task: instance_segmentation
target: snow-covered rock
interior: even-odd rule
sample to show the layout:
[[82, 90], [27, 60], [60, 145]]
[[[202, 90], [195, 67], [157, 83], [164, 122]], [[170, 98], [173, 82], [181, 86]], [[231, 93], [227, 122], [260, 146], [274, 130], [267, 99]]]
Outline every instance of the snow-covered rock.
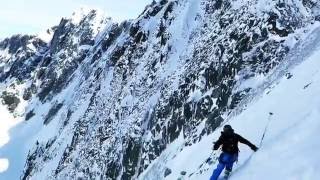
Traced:
[[[116, 23], [98, 11], [81, 9], [70, 18], [63, 18], [59, 25], [52, 28], [45, 34], [35, 36], [19, 35], [0, 41], [0, 94], [3, 106], [9, 109], [18, 125], [11, 129], [9, 142], [0, 148], [0, 159], [7, 159], [9, 163], [8, 169], [0, 174], [0, 179], [163, 179], [165, 168], [171, 168], [172, 172], [167, 178], [173, 178], [183, 170], [177, 169], [183, 165], [172, 165], [172, 158], [179, 162], [185, 162], [185, 152], [201, 143], [208, 149], [207, 143], [216, 135], [220, 125], [241, 116], [242, 112], [266, 91], [276, 86], [279, 78], [292, 76], [290, 71], [296, 64], [301, 63], [316, 46], [307, 42], [317, 42], [316, 36], [312, 36], [319, 26], [320, 16], [319, 2], [312, 0], [266, 1], [261, 0], [161, 0], [148, 5], [138, 19]], [[256, 123], [261, 124], [257, 118]], [[206, 156], [205, 152], [200, 158]]]

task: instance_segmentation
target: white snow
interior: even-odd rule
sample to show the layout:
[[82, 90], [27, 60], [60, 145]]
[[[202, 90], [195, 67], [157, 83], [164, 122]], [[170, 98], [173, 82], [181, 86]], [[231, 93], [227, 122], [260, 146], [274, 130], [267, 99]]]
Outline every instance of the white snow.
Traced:
[[93, 32], [93, 36], [96, 36], [99, 32], [103, 30], [102, 28], [105, 25], [106, 21], [110, 21], [111, 19], [106, 17], [108, 16], [106, 14], [103, 10], [95, 8], [95, 9], [85, 6], [82, 6], [82, 7], [75, 11], [72, 15], [71, 19], [71, 23], [75, 25], [79, 25], [84, 18], [94, 11], [94, 15], [95, 17], [89, 22], [92, 30]]
[[0, 122], [0, 148], [4, 145], [9, 142], [9, 132], [10, 128], [14, 127], [19, 121], [20, 120], [15, 119], [5, 106], [0, 103], [0, 115], [1, 113]]
[[198, 12], [201, 12], [200, 7], [200, 5], [201, 1], [186, 1], [182, 6], [180, 14], [175, 21], [176, 21], [173, 25], [169, 27], [169, 31], [172, 32], [172, 37], [175, 37], [170, 39], [168, 43], [172, 46], [173, 50], [171, 51], [173, 51], [169, 59], [168, 58], [168, 63], [164, 66], [165, 71], [162, 76], [163, 79], [167, 78], [167, 76], [177, 71], [175, 75], [176, 77], [180, 75], [179, 74], [183, 72], [183, 70], [181, 70], [181, 56], [183, 56], [185, 52], [189, 52], [188, 49], [186, 51], [185, 47], [188, 47], [189, 40], [192, 33], [196, 29], [199, 22], [196, 21], [196, 17]]
[[[7, 48], [3, 50], [0, 50], [0, 58], [3, 59], [9, 59], [11, 56], [11, 54], [9, 54], [9, 49]], [[1, 66], [5, 66], [3, 65], [2, 65], [4, 62], [2, 62], [1, 61]]]
[[162, 179], [164, 173], [166, 168], [166, 164], [169, 160], [169, 163], [173, 157], [174, 158], [176, 153], [178, 153], [180, 149], [182, 149], [184, 143], [183, 136], [181, 133], [178, 138], [171, 144], [169, 148], [168, 148], [157, 158], [156, 163], [152, 163], [148, 168], [148, 169], [141, 174], [139, 178], [140, 179], [145, 180], [149, 180]]
[[[0, 121], [0, 148], [4, 146], [5, 144], [9, 142], [10, 139], [9, 134], [9, 130], [18, 123], [18, 121], [14, 119], [14, 117], [10, 114], [5, 106], [0, 103], [0, 116], [1, 114]], [[4, 171], [8, 168], [9, 164], [9, 163], [8, 159], [0, 157], [0, 173]]]
[[[21, 109], [34, 110], [35, 115], [28, 121], [23, 121], [23, 119], [14, 119], [1, 103], [0, 110], [1, 115], [0, 124], [0, 175], [0, 179], [19, 179], [22, 173], [28, 153], [34, 145], [36, 141], [40, 142], [46, 142], [52, 138], [57, 134], [59, 134], [58, 124], [62, 122], [58, 120], [65, 109], [63, 107], [48, 125], [44, 125], [43, 122], [46, 115], [52, 106], [54, 102], [63, 102], [68, 105], [72, 103], [72, 99], [78, 95], [73, 94], [75, 88], [79, 85], [79, 81], [74, 81], [65, 89], [51, 101], [42, 105], [36, 97], [27, 107], [25, 107], [25, 102], [20, 103]], [[62, 136], [57, 140], [62, 141], [58, 144], [62, 147], [58, 148], [53, 147], [52, 153], [57, 155], [50, 161], [50, 165], [45, 167], [49, 170], [41, 171], [34, 179], [45, 179], [48, 174], [47, 172], [52, 171], [56, 168], [65, 147], [71, 140], [71, 136]], [[70, 121], [77, 119], [84, 113], [85, 109], [80, 107], [87, 105], [90, 102], [79, 102], [81, 104], [72, 117]], [[71, 130], [67, 128], [62, 132], [68, 134]]]
[[[318, 161], [320, 157], [320, 144], [318, 140], [320, 133], [318, 129], [320, 126], [320, 99], [317, 95], [320, 90], [320, 63], [319, 59], [320, 55], [320, 50], [306, 61], [292, 71], [293, 78], [288, 80], [284, 77], [278, 86], [273, 89], [270, 93], [254, 104], [238, 117], [231, 122], [239, 131], [247, 134], [247, 137], [257, 143], [259, 140], [259, 134], [252, 129], [257, 129], [257, 121], [265, 121], [266, 117], [264, 117], [269, 111], [274, 113], [264, 144], [248, 163], [241, 167], [241, 170], [233, 175], [234, 179], [240, 180], [245, 179], [273, 179], [304, 180], [317, 179], [320, 174], [320, 167]], [[251, 152], [245, 151], [240, 155], [245, 157]], [[309, 81], [313, 83], [306, 87]], [[244, 124], [248, 125], [246, 130]], [[242, 158], [242, 162], [246, 159]]]
[[[240, 145], [240, 154], [238, 163], [235, 164], [233, 173], [230, 179], [241, 180], [255, 179], [264, 180], [310, 180], [317, 179], [320, 175], [320, 166], [319, 162], [320, 156], [319, 130], [320, 126], [320, 96], [317, 95], [320, 91], [320, 50], [318, 46], [316, 51], [310, 57], [289, 72], [294, 76], [288, 80], [286, 77], [281, 78], [277, 84], [271, 91], [267, 91], [259, 98], [249, 105], [245, 111], [229, 120], [229, 122], [237, 132], [255, 144], [259, 145], [264, 131], [270, 117], [270, 123], [268, 127], [264, 141], [258, 152], [254, 153], [249, 148], [244, 145]], [[208, 158], [211, 152], [212, 144], [219, 137], [221, 128], [212, 134], [203, 138], [199, 143], [186, 147], [173, 158], [162, 165], [171, 169], [172, 173], [165, 179], [177, 179], [180, 175], [180, 171], [186, 171], [187, 175], [183, 179], [209, 179], [216, 164], [211, 166], [210, 169], [201, 174], [196, 173], [190, 177], [189, 176], [192, 172], [197, 172], [198, 166]], [[148, 179], [142, 175], [141, 179]], [[145, 174], [152, 174], [151, 171]], [[269, 115], [270, 111], [274, 115]]]
[[[7, 144], [9, 143], [11, 139], [10, 135], [11, 129], [15, 127], [21, 120], [17, 119], [19, 118], [14, 118], [12, 115], [2, 103], [0, 103], [0, 115], [1, 113], [0, 122], [0, 150]], [[11, 163], [7, 157], [3, 157], [0, 151], [0, 173], [6, 171]]]
[[9, 162], [8, 159], [0, 159], [0, 173], [6, 171], [7, 170], [9, 166]]
[[92, 9], [86, 6], [83, 6], [81, 7], [77, 10], [73, 12], [71, 19], [72, 23], [76, 25], [80, 23], [81, 19], [82, 21], [83, 19]]
[[189, 98], [188, 98], [187, 102], [191, 102], [191, 101], [195, 102], [199, 101], [202, 97], [202, 94], [200, 90], [197, 90], [191, 93]]
[[261, 84], [265, 82], [265, 76], [263, 74], [259, 74], [259, 75], [254, 76], [246, 80], [242, 81], [237, 89], [239, 91], [249, 88], [252, 88], [260, 86]]
[[52, 38], [54, 33], [49, 30], [44, 30], [46, 31], [40, 31], [42, 32], [38, 33], [37, 37], [47, 43], [49, 43], [50, 42]]

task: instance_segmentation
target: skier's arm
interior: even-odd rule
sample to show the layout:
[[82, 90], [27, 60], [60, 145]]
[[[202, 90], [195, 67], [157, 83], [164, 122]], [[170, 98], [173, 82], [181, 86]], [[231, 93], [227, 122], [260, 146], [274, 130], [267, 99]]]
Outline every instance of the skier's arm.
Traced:
[[219, 149], [219, 148], [222, 144], [222, 137], [220, 136], [218, 140], [214, 143], [214, 148], [212, 149], [217, 150]]
[[238, 134], [238, 138], [239, 142], [240, 142], [249, 146], [253, 151], [257, 151], [258, 149], [256, 146], [246, 139], [239, 135]]

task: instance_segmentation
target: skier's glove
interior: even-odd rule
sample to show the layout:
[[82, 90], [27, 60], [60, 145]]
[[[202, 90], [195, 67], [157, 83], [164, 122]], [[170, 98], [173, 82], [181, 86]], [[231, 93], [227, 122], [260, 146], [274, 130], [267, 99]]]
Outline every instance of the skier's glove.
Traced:
[[218, 150], [219, 148], [220, 147], [215, 144], [213, 147], [213, 150]]
[[252, 146], [251, 148], [255, 153], [259, 148], [255, 146]]

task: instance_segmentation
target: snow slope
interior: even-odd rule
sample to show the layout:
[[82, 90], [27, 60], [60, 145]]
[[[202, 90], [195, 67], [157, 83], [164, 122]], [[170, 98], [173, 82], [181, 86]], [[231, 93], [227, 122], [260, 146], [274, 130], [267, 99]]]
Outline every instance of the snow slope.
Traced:
[[[267, 179], [300, 180], [307, 180], [318, 179], [320, 175], [320, 167], [319, 163], [320, 155], [319, 131], [320, 125], [320, 98], [318, 94], [320, 91], [320, 48], [309, 58], [290, 72], [294, 75], [291, 79], [283, 78], [280, 82], [269, 94], [265, 94], [259, 101], [253, 104], [242, 114], [231, 122], [240, 133], [244, 134], [255, 142], [258, 142], [261, 132], [261, 125], [253, 125], [258, 120], [266, 119], [267, 112], [273, 112], [274, 114], [271, 118], [271, 122], [261, 149], [256, 153], [248, 163], [241, 166], [241, 164], [250, 153], [245, 151], [241, 154], [245, 156], [239, 161], [240, 169], [232, 179], [242, 180], [247, 179]], [[260, 129], [258, 133], [256, 129]]]
[[[9, 129], [13, 127], [16, 123], [14, 120], [14, 118], [12, 116], [4, 106], [0, 106], [0, 112], [1, 116], [0, 121], [0, 148], [4, 145], [9, 142], [10, 138], [9, 137]], [[0, 172], [1, 172], [5, 171], [8, 167], [9, 163], [8, 164], [8, 159], [2, 158], [0, 158]]]
[[[266, 180], [314, 180], [319, 178], [320, 174], [320, 167], [319, 163], [320, 155], [319, 131], [320, 125], [320, 96], [318, 95], [320, 91], [320, 46], [314, 43], [314, 52], [300, 64], [289, 71], [292, 77], [284, 76], [268, 89], [264, 91], [263, 95], [247, 106], [247, 108], [240, 114], [231, 119], [228, 123], [232, 125], [236, 132], [242, 135], [258, 146], [259, 145], [265, 128], [267, 127], [266, 135], [258, 152], [254, 153], [249, 148], [244, 145], [240, 145], [240, 154], [238, 163], [235, 165], [233, 173], [230, 179], [239, 180], [249, 180], [253, 179]], [[212, 144], [220, 135], [221, 128], [220, 128], [212, 134], [204, 138], [198, 143], [186, 148], [179, 152], [176, 145], [168, 148], [166, 154], [176, 154], [169, 158], [162, 165], [171, 169], [172, 173], [165, 179], [176, 179], [181, 176], [179, 172], [186, 171], [185, 179], [208, 179], [216, 165], [211, 165], [209, 169], [200, 174], [197, 169], [200, 164], [207, 159], [211, 152]], [[142, 177], [142, 179], [154, 179], [146, 173]], [[182, 139], [176, 141], [183, 145]]]

